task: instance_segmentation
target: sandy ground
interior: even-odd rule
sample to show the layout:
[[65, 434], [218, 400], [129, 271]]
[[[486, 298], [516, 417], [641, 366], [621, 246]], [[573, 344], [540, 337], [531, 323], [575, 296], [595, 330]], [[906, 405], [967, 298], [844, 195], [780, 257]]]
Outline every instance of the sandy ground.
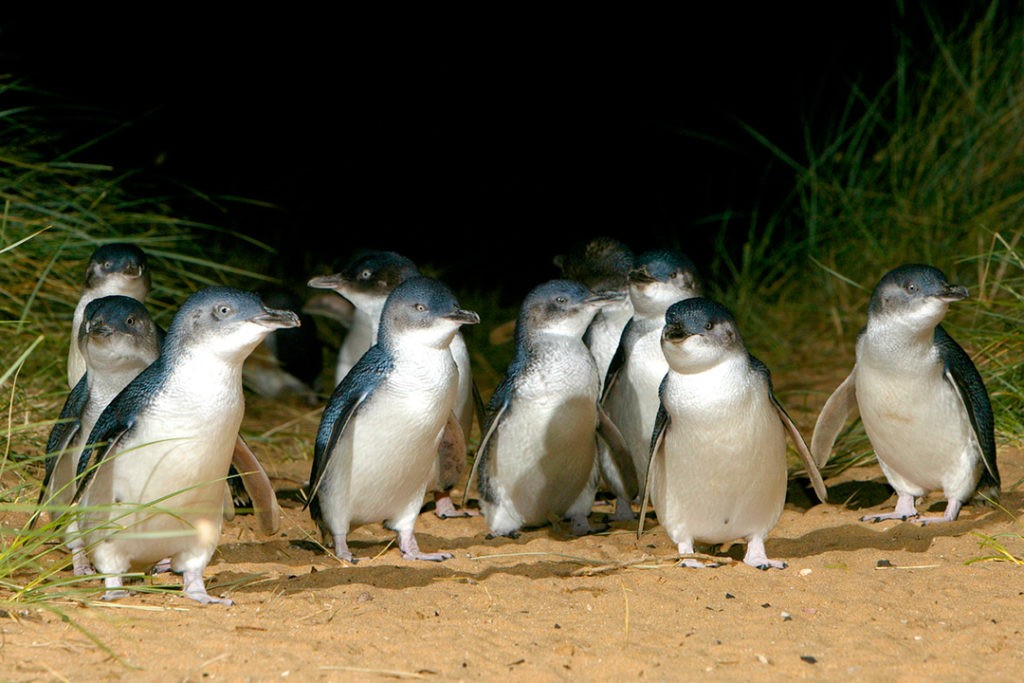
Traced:
[[[443, 564], [403, 561], [390, 533], [378, 524], [356, 529], [349, 538], [359, 561], [355, 566], [335, 560], [318, 547], [311, 518], [301, 508], [298, 489], [308, 473], [308, 457], [265, 459], [285, 512], [280, 533], [272, 538], [258, 533], [252, 515], [239, 515], [225, 524], [221, 545], [206, 573], [209, 591], [234, 599], [235, 606], [200, 606], [173, 593], [179, 578], [168, 574], [145, 582], [173, 589], [163, 594], [138, 593], [118, 603], [61, 603], [75, 624], [39, 610], [8, 611], [0, 622], [0, 679], [19, 681], [211, 681], [444, 679], [575, 680], [863, 680], [1018, 681], [1024, 668], [1024, 567], [1005, 561], [968, 562], [986, 555], [979, 535], [1011, 534], [1002, 541], [1017, 557], [1022, 554], [1021, 528], [1005, 511], [968, 506], [956, 523], [925, 528], [908, 522], [861, 523], [865, 511], [893, 506], [877, 466], [855, 467], [828, 481], [832, 503], [812, 505], [800, 484], [792, 484], [786, 510], [767, 542], [769, 556], [789, 562], [785, 570], [760, 571], [740, 563], [744, 546], [706, 549], [720, 555], [725, 565], [711, 570], [675, 567], [675, 548], [652, 516], [640, 540], [634, 523], [614, 523], [608, 533], [573, 539], [566, 529], [550, 527], [525, 532], [520, 539], [489, 539], [481, 517], [440, 520], [428, 509], [418, 519], [417, 534], [423, 550], [448, 550], [456, 556]], [[1024, 475], [1021, 451], [1005, 449], [1000, 453], [1006, 509], [1018, 515], [1024, 502], [1015, 485]], [[935, 497], [921, 506], [941, 509], [943, 502]], [[599, 500], [595, 516], [611, 510]]]

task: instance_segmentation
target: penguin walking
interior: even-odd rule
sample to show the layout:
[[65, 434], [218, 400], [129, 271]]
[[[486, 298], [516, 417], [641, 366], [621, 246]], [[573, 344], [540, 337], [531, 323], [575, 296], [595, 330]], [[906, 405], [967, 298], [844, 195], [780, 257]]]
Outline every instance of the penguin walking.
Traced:
[[[940, 324], [950, 304], [968, 297], [966, 287], [950, 284], [942, 271], [929, 265], [904, 264], [886, 273], [874, 288], [868, 307], [866, 326], [857, 335], [855, 364], [849, 375], [829, 397], [818, 416], [810, 448], [820, 466], [827, 462], [837, 435], [853, 410], [857, 409], [882, 471], [898, 496], [894, 512], [861, 517], [863, 521], [916, 518], [923, 524], [956, 521], [962, 506], [970, 500], [998, 502], [1000, 478], [996, 460], [993, 411], [983, 380], [968, 355]], [[941, 489], [948, 503], [942, 516], [919, 517], [915, 499]]]
[[[646, 475], [650, 450], [650, 440], [659, 406], [658, 389], [668, 367], [661, 345], [661, 335], [667, 309], [677, 301], [699, 296], [703, 288], [697, 269], [686, 255], [673, 250], [652, 250], [639, 255], [628, 275], [630, 299], [635, 312], [623, 330], [618, 346], [608, 368], [601, 401], [610, 419], [620, 430], [632, 458], [634, 475], [642, 488]], [[623, 483], [616, 480], [613, 470], [602, 473], [616, 498], [615, 519], [629, 519], [635, 517], [630, 506], [633, 498], [627, 497]]]
[[81, 504], [79, 522], [93, 566], [105, 576], [106, 601], [125, 597], [121, 576], [135, 566], [150, 566], [169, 557], [171, 570], [183, 574], [183, 595], [201, 603], [233, 604], [229, 599], [209, 596], [202, 575], [219, 541], [224, 508], [224, 488], [244, 412], [242, 369], [245, 359], [270, 331], [299, 325], [295, 312], [267, 308], [256, 294], [226, 287], [209, 287], [192, 294], [176, 312], [158, 357], [125, 387], [103, 410], [90, 434], [78, 464], [80, 482], [73, 501]]
[[[152, 280], [147, 256], [141, 248], [132, 243], [116, 242], [99, 246], [93, 251], [87, 264], [84, 285], [74, 312], [68, 360], [68, 372], [69, 386], [73, 389], [86, 370], [85, 361], [78, 346], [79, 333], [87, 305], [97, 298], [110, 295], [126, 296], [144, 303], [151, 290]], [[233, 519], [236, 506], [247, 506], [251, 505], [262, 530], [269, 535], [277, 532], [280, 522], [280, 509], [269, 478], [253, 452], [240, 434], [236, 442], [229, 481], [225, 488], [224, 519]], [[157, 337], [162, 342], [166, 332], [157, 325]]]
[[[582, 336], [600, 307], [617, 300], [622, 294], [593, 292], [580, 283], [570, 280], [553, 280], [538, 285], [524, 298], [516, 324], [514, 355], [504, 377], [490, 400], [483, 437], [474, 462], [482, 508], [492, 536], [516, 537], [522, 527], [535, 527], [569, 518], [575, 536], [593, 532], [588, 519], [597, 485], [596, 451], [598, 434], [610, 426], [598, 403], [600, 382], [595, 360], [583, 342]], [[629, 464], [624, 447], [618, 448], [622, 463]]]
[[413, 531], [428, 486], [433, 483], [439, 445], [450, 431], [462, 432], [454, 416], [459, 374], [450, 344], [461, 326], [480, 322], [477, 313], [460, 308], [450, 289], [435, 279], [418, 276], [401, 281], [387, 298], [381, 314], [377, 342], [364, 353], [333, 392], [323, 412], [316, 438], [306, 506], [322, 533], [325, 545], [333, 546], [335, 556], [354, 563], [346, 538], [352, 527], [380, 521], [397, 533], [400, 551], [405, 559], [439, 561], [451, 558], [448, 552], [425, 553], [420, 550]]
[[[112, 399], [133, 379], [158, 357], [162, 334], [141, 302], [131, 297], [112, 295], [93, 299], [85, 306], [76, 344], [85, 365], [85, 371], [65, 401], [58, 421], [51, 430], [48, 438], [44, 473], [37, 504], [38, 512], [48, 506], [52, 518], [66, 511], [74, 495], [78, 459], [89, 435], [99, 416]], [[74, 574], [79, 576], [93, 573], [76, 520], [71, 517], [64, 529], [65, 542], [72, 555]]]
[[[339, 383], [359, 359], [377, 340], [382, 310], [389, 295], [402, 281], [422, 274], [411, 259], [392, 251], [371, 250], [358, 253], [340, 273], [310, 278], [309, 287], [334, 291], [354, 306], [352, 319], [338, 355], [334, 380]], [[475, 515], [474, 511], [456, 508], [449, 492], [461, 481], [468, 460], [466, 441], [470, 438], [475, 417], [482, 420], [484, 408], [472, 375], [469, 351], [461, 331], [457, 331], [452, 340], [451, 350], [459, 370], [455, 415], [463, 433], [450, 432], [441, 444], [435, 469], [435, 482], [432, 486], [435, 515], [442, 519]]]
[[[669, 368], [659, 388], [659, 409], [651, 442], [651, 456], [637, 536], [642, 533], [646, 501], [651, 498], [658, 520], [683, 556], [694, 553], [694, 543], [718, 544], [743, 539], [747, 544], [744, 562], [759, 569], [785, 568], [786, 563], [767, 558], [764, 541], [782, 514], [787, 487], [787, 433], [805, 465], [816, 494], [823, 503], [828, 495], [821, 476], [797, 428], [774, 395], [769, 369], [747, 351], [731, 312], [719, 303], [699, 296], [678, 302], [669, 307], [660, 341]], [[690, 567], [709, 566], [696, 559], [683, 557], [682, 565]]]
[[[629, 295], [629, 273], [633, 266], [635, 256], [632, 250], [620, 241], [605, 236], [598, 236], [588, 241], [580, 247], [555, 257], [554, 261], [564, 278], [577, 281], [596, 292], [611, 292], [619, 295], [620, 299], [608, 302], [598, 310], [583, 336], [584, 343], [594, 356], [599, 376], [599, 387], [602, 392], [609, 366], [618, 348], [624, 329], [634, 314], [633, 304]], [[606, 517], [610, 521], [634, 520], [635, 515], [630, 504], [631, 499], [622, 489], [622, 485], [615, 474], [617, 467], [607, 442], [599, 438], [597, 460], [599, 472], [607, 488], [609, 480], [616, 484], [612, 489], [616, 501], [614, 512]]]

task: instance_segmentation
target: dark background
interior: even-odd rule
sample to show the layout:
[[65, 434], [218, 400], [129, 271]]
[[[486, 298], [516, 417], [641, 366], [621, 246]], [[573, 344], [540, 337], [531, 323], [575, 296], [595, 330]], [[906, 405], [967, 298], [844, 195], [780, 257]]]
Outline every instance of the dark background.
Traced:
[[129, 125], [81, 155], [191, 186], [213, 196], [234, 195], [275, 205], [274, 209], [227, 201], [184, 200], [180, 206], [191, 215], [264, 240], [280, 251], [280, 276], [303, 285], [309, 275], [334, 271], [359, 247], [394, 249], [435, 268], [455, 287], [502, 291], [514, 301], [540, 280], [556, 276], [551, 257], [596, 234], [611, 234], [637, 249], [680, 247], [702, 268], [712, 258], [712, 237], [730, 214], [728, 248], [737, 249], [753, 209], [769, 214], [780, 207], [793, 187], [792, 173], [740, 125], [748, 125], [800, 160], [806, 140], [825, 140], [855, 84], [871, 95], [894, 73], [898, 36], [929, 45], [926, 12], [941, 26], [952, 26], [985, 3], [816, 2], [694, 5], [663, 13], [596, 14], [585, 4], [557, 16], [542, 7], [525, 14], [518, 4], [481, 13], [469, 8], [452, 13], [349, 10], [343, 5], [214, 16], [166, 7], [163, 14], [106, 16], [93, 10], [51, 10], [0, 19], [0, 49], [10, 74]]

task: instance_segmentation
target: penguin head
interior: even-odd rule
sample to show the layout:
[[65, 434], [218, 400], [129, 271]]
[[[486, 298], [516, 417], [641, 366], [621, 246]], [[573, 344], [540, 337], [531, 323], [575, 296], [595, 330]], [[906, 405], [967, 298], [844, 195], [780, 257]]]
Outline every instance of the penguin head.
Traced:
[[457, 299], [450, 289], [438, 280], [424, 276], [416, 276], [405, 280], [395, 287], [386, 300], [381, 315], [378, 343], [386, 347], [394, 348], [400, 338], [436, 348], [447, 348], [457, 332], [462, 325], [480, 323], [478, 313], [460, 308]]
[[556, 256], [552, 262], [560, 269], [562, 278], [578, 281], [594, 291], [609, 291], [624, 292], [628, 290], [628, 275], [633, 263], [634, 255], [631, 249], [622, 243], [610, 237], [598, 236], [563, 255]]
[[516, 327], [517, 342], [522, 344], [529, 335], [540, 332], [581, 338], [601, 307], [611, 302], [624, 300], [626, 294], [619, 292], [595, 292], [575, 280], [557, 279], [545, 282], [533, 288], [524, 299]]
[[716, 365], [728, 356], [746, 351], [734, 317], [726, 307], [715, 301], [700, 296], [676, 302], [671, 305], [666, 313], [661, 339], [662, 350], [671, 368], [677, 372], [690, 373], [700, 372]]
[[177, 354], [208, 354], [229, 362], [242, 362], [266, 336], [276, 329], [298, 327], [300, 323], [299, 317], [292, 311], [267, 308], [257, 293], [226, 287], [217, 286], [204, 288], [194, 293], [184, 302], [175, 315], [168, 330], [164, 347], [171, 363]]
[[635, 261], [628, 274], [630, 296], [635, 310], [642, 315], [649, 317], [661, 317], [672, 303], [680, 300], [700, 296], [702, 292], [702, 285], [695, 266], [687, 256], [677, 251], [663, 250], [655, 250], [641, 254]]
[[308, 281], [308, 287], [333, 290], [350, 301], [358, 309], [363, 310], [375, 316], [379, 314], [389, 294], [402, 282], [411, 277], [421, 275], [415, 263], [406, 257], [395, 252], [373, 250], [358, 253], [340, 272], [331, 275], [315, 277]]
[[157, 328], [144, 304], [133, 298], [120, 295], [111, 295], [92, 300], [86, 306], [77, 341], [80, 350], [93, 370], [112, 371], [136, 367], [140, 370], [153, 362], [159, 354], [160, 336]]
[[150, 291], [151, 281], [146, 254], [138, 246], [128, 243], [111, 243], [99, 246], [92, 254], [86, 267], [85, 286], [86, 290], [100, 292], [107, 294], [122, 294], [143, 301]]
[[929, 330], [939, 323], [945, 315], [951, 302], [962, 300], [968, 296], [968, 290], [962, 286], [949, 284], [943, 272], [929, 265], [915, 264], [904, 264], [886, 273], [875, 287], [868, 307], [868, 325], [885, 320], [892, 320], [914, 329]]

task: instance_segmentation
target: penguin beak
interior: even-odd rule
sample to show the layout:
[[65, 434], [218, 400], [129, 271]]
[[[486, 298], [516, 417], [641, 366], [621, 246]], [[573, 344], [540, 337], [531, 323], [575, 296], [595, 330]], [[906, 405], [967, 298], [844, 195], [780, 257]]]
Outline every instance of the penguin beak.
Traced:
[[463, 324], [477, 324], [481, 321], [479, 315], [475, 312], [462, 309], [455, 309], [453, 312], [445, 316], [446, 319]]
[[585, 299], [585, 303], [598, 303], [602, 304], [612, 302], [624, 301], [627, 295], [625, 292], [607, 291], [597, 291]]
[[662, 336], [663, 340], [671, 342], [677, 342], [682, 341], [693, 335], [686, 328], [680, 325], [666, 325], [663, 329]]
[[113, 329], [100, 319], [95, 321], [90, 321], [86, 323], [86, 334], [92, 337], [104, 337], [109, 336], [113, 333]]
[[308, 287], [321, 289], [338, 290], [345, 282], [344, 278], [339, 274], [330, 274], [332, 275], [320, 276], [312, 278], [307, 282]]
[[266, 308], [265, 312], [254, 317], [251, 320], [256, 323], [272, 329], [285, 328], [292, 328], [300, 326], [300, 320], [297, 314], [291, 311]]
[[630, 270], [628, 276], [629, 283], [640, 284], [646, 284], [655, 281], [655, 279], [647, 270], [646, 266], [641, 266], [641, 267]]
[[938, 294], [938, 298], [942, 301], [947, 302], [952, 302], [962, 300], [968, 298], [969, 294], [967, 288], [963, 286], [946, 284], [943, 290]]

